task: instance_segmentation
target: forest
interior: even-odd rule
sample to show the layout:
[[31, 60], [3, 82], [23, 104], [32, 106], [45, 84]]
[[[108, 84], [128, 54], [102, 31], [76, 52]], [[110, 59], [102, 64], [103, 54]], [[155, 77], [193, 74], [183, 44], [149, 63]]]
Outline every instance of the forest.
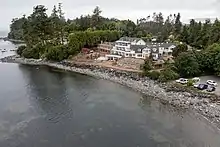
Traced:
[[[171, 79], [178, 76], [185, 77], [190, 77], [210, 73], [218, 75], [220, 74], [220, 22], [217, 18], [214, 23], [208, 19], [203, 23], [192, 19], [189, 24], [183, 24], [181, 21], [181, 14], [171, 14], [164, 18], [164, 16], [161, 12], [148, 15], [144, 18], [141, 18], [134, 22], [130, 20], [120, 20], [116, 18], [107, 18], [102, 16], [102, 10], [97, 6], [92, 12], [92, 14], [82, 15], [72, 20], [65, 18], [62, 8], [62, 3], [59, 3], [56, 7], [56, 4], [49, 16], [47, 8], [42, 5], [35, 6], [32, 13], [28, 16], [23, 15], [22, 17], [13, 19], [10, 28], [10, 32], [7, 37], [11, 39], [24, 40], [26, 44], [26, 46], [19, 47], [18, 54], [27, 58], [45, 58], [49, 60], [61, 61], [61, 60], [66, 59], [78, 53], [82, 47], [93, 47], [102, 41], [114, 41], [118, 39], [122, 36], [134, 37], [138, 37], [150, 42], [153, 36], [159, 42], [169, 41], [174, 42], [182, 42], [186, 46], [191, 46], [193, 50], [189, 51], [184, 46], [179, 45], [174, 52], [175, 54], [175, 63], [171, 65], [167, 65], [165, 69], [161, 72], [166, 72], [162, 75], [173, 75], [171, 78], [166, 76], [161, 79]], [[147, 59], [143, 69], [148, 75], [151, 68], [151, 64]]]

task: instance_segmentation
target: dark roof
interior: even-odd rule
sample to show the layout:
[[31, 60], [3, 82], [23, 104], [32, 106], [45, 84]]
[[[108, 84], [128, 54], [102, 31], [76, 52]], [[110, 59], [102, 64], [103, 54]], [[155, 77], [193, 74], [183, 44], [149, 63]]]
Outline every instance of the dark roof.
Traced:
[[135, 42], [133, 41], [138, 42], [140, 39], [141, 41], [141, 38], [137, 38], [129, 37], [122, 37], [118, 40], [122, 41]]
[[142, 50], [148, 46], [145, 45], [131, 45], [130, 48], [132, 50], [136, 52], [134, 53], [142, 53]]
[[[147, 44], [147, 47], [150, 48], [152, 53], [159, 53], [159, 47], [161, 47], [157, 44]], [[155, 51], [155, 49], [156, 49], [156, 50]]]

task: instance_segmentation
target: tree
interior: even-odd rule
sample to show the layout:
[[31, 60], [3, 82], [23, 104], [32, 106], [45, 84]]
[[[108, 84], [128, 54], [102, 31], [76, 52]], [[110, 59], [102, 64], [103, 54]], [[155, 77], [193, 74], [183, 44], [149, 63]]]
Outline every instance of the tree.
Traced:
[[180, 41], [184, 42], [188, 44], [189, 44], [189, 39], [188, 41], [189, 37], [189, 28], [185, 25], [184, 25], [179, 37]]
[[18, 47], [17, 51], [16, 51], [18, 55], [22, 56], [23, 51], [27, 48], [26, 47], [25, 45], [22, 45]]
[[217, 18], [212, 26], [211, 30], [210, 31], [211, 36], [210, 34], [209, 38], [209, 45], [213, 44], [214, 43], [219, 43], [220, 39], [220, 22]]
[[194, 55], [192, 53], [184, 52], [185, 53], [181, 53], [175, 60], [175, 65], [179, 74], [181, 75], [179, 76], [187, 77], [191, 77], [196, 76], [200, 74], [200, 69], [199, 64], [196, 59]]
[[21, 18], [16, 18], [12, 20], [10, 27], [10, 32], [8, 34], [8, 38], [11, 39], [20, 40], [24, 40], [24, 36], [23, 27], [24, 23], [28, 20], [27, 19], [25, 15]]
[[97, 5], [96, 7], [93, 11], [92, 20], [92, 26], [95, 30], [97, 28], [100, 22], [100, 15], [102, 11], [101, 10]]
[[181, 31], [182, 25], [181, 20], [180, 22], [181, 16], [179, 12], [176, 17], [174, 27], [174, 31], [176, 35], [179, 35]]
[[152, 68], [152, 64], [150, 60], [148, 59], [146, 59], [144, 65], [142, 67], [144, 73], [147, 74]]
[[28, 46], [32, 47], [39, 43], [43, 44], [41, 45], [46, 45], [46, 44], [50, 39], [51, 41], [53, 31], [51, 29], [51, 23], [47, 16], [46, 11], [47, 10], [44, 5], [39, 5], [35, 7], [34, 8], [33, 13], [29, 16], [27, 20], [24, 24], [23, 26], [24, 34], [24, 39], [27, 45]]
[[186, 52], [188, 48], [186, 44], [180, 44], [176, 46], [173, 50], [172, 55], [175, 57], [177, 57], [180, 53], [185, 52]]
[[159, 78], [159, 79], [161, 82], [165, 82], [177, 79], [179, 76], [175, 71], [170, 68], [165, 68], [165, 69], [161, 71]]

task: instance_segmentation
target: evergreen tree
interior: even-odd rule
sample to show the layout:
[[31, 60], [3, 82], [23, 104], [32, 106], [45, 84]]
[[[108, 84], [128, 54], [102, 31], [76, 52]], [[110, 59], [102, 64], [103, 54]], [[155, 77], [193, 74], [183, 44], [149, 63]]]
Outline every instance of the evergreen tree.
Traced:
[[182, 26], [181, 19], [180, 21], [181, 17], [180, 13], [178, 13], [175, 20], [174, 29], [175, 34], [178, 35], [180, 34]]

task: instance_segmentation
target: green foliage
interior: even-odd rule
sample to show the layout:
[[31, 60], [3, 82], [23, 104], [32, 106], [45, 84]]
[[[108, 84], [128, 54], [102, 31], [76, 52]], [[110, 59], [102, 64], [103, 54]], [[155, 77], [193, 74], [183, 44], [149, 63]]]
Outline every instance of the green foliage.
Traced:
[[160, 72], [158, 71], [150, 71], [152, 72], [147, 72], [147, 76], [151, 79], [154, 80], [158, 80], [160, 76]]
[[186, 44], [180, 44], [176, 46], [177, 47], [173, 49], [172, 55], [175, 57], [177, 57], [180, 53], [188, 51], [186, 50], [188, 49]]
[[26, 48], [26, 46], [24, 45], [20, 45], [22, 46], [19, 46], [16, 52], [17, 52], [17, 54], [21, 56], [23, 52]]
[[187, 83], [187, 86], [190, 86], [188, 87], [193, 86], [194, 82], [192, 79], [189, 79]]
[[190, 22], [190, 25], [184, 25], [181, 32], [180, 33], [179, 39], [184, 42], [198, 49], [204, 49], [210, 45], [211, 45], [214, 43], [219, 43], [220, 39], [220, 23], [218, 19], [212, 24], [211, 23], [211, 22], [208, 18], [203, 25], [201, 22], [196, 22], [193, 18]]
[[108, 42], [116, 41], [120, 36], [120, 32], [113, 30], [114, 31], [106, 30], [102, 30], [92, 31], [89, 30], [85, 31], [81, 31], [73, 33], [69, 35], [69, 44], [68, 44], [70, 49], [69, 50], [69, 54], [74, 54], [78, 53], [81, 49], [81, 48], [85, 46], [88, 47], [92, 47], [96, 46], [102, 41], [110, 41]]
[[169, 68], [165, 68], [167, 69], [162, 70], [159, 77], [159, 81], [164, 82], [165, 82], [177, 79], [178, 77], [179, 79], [179, 75], [174, 71]]
[[46, 59], [54, 61], [61, 61], [68, 58], [68, 46], [66, 45], [61, 45], [57, 46], [53, 46], [49, 48], [48, 49], [47, 53], [45, 55]]
[[181, 53], [175, 60], [175, 65], [179, 74], [181, 75], [179, 76], [186, 77], [192, 77], [200, 74], [201, 71], [200, 70], [199, 64], [196, 59], [194, 55], [193, 54], [189, 52], [190, 53]]
[[144, 65], [142, 67], [143, 73], [147, 74], [151, 69], [152, 71], [152, 64], [150, 60], [146, 59]]
[[27, 48], [23, 50], [22, 55], [23, 57], [28, 58], [39, 59], [40, 56], [38, 51], [36, 47], [35, 47], [31, 49], [29, 48]]
[[9, 39], [22, 40], [24, 39], [23, 28], [22, 28], [24, 24], [27, 20], [25, 16], [25, 15], [21, 18], [17, 18], [13, 19], [11, 24], [10, 27], [10, 31], [8, 35], [8, 37]]

